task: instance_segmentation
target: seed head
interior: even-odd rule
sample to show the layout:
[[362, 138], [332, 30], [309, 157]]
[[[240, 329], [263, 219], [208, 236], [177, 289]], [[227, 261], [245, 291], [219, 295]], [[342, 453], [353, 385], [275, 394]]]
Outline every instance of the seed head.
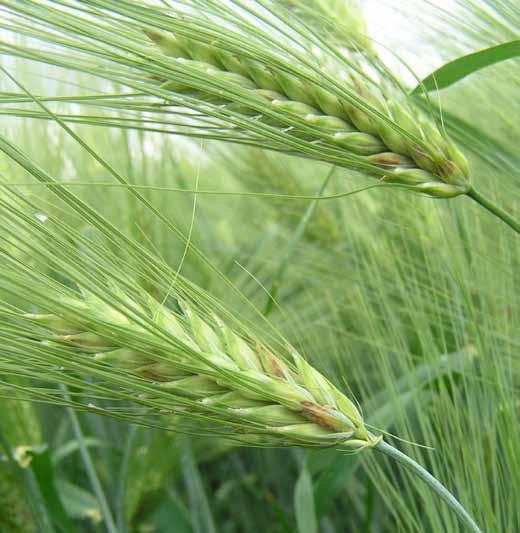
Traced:
[[[379, 178], [382, 182], [399, 184], [436, 197], [452, 197], [469, 191], [468, 170], [465, 158], [438, 128], [434, 121], [413, 106], [404, 95], [388, 96], [384, 80], [380, 90], [363, 72], [363, 65], [356, 66], [356, 58], [350, 60], [351, 69], [316, 57], [317, 68], [322, 69], [323, 73], [336, 79], [347, 91], [342, 97], [325, 87], [271, 65], [220, 48], [218, 41], [203, 43], [179, 35], [161, 33], [148, 29], [146, 33], [160, 51], [187, 69], [179, 80], [173, 71], [170, 79], [163, 81], [162, 88], [209, 102], [213, 105], [275, 128], [297, 139], [333, 150], [341, 150], [349, 157], [344, 166], [358, 168]], [[196, 72], [204, 73], [207, 86], [202, 91]], [[316, 158], [328, 160], [326, 152], [315, 154]], [[240, 100], [242, 95], [247, 97], [247, 103]]]
[[[204, 317], [194, 304], [178, 301], [181, 312], [174, 312], [148, 296], [144, 297], [144, 304], [126, 298], [130, 308], [151, 319], [171, 343], [160, 347], [150, 338], [150, 348], [137, 350], [125, 345], [123, 331], [138, 333], [142, 345], [148, 343], [146, 329], [138, 326], [131, 319], [93, 295], [85, 294], [68, 309], [82, 309], [82, 315], [69, 312], [63, 316], [27, 314], [22, 318], [49, 331], [50, 342], [69, 349], [72, 354], [83, 354], [104, 367], [109, 366], [144, 380], [153, 386], [145, 395], [149, 400], [159, 390], [163, 400], [166, 391], [171, 402], [171, 411], [179, 410], [179, 400], [183, 399], [182, 414], [187, 417], [191, 415], [206, 415], [221, 424], [229, 424], [234, 432], [250, 436], [261, 435], [263, 443], [282, 445], [325, 446], [341, 445], [357, 448], [374, 445], [378, 440], [367, 432], [359, 408], [291, 347], [289, 362], [277, 356], [267, 347], [240, 335], [214, 314]], [[88, 329], [86, 317], [96, 317], [96, 329]]]

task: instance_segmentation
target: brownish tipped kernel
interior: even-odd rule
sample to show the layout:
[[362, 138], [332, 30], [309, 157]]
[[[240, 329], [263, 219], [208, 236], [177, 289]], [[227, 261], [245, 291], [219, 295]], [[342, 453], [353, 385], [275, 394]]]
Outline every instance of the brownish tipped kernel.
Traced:
[[174, 365], [162, 362], [151, 362], [139, 367], [134, 370], [134, 373], [148, 380], [160, 382], [169, 382], [171, 380], [189, 376], [189, 373], [183, 371], [176, 368]]
[[457, 171], [457, 167], [456, 166], [452, 161], [445, 159], [438, 166], [438, 172], [440, 176], [446, 178], [452, 175], [453, 174]]
[[399, 154], [391, 152], [382, 152], [382, 153], [371, 155], [367, 157], [370, 162], [382, 166], [413, 166], [411, 159]]
[[287, 379], [290, 375], [290, 371], [288, 367], [278, 358], [270, 351], [258, 345], [258, 352], [262, 361], [263, 366], [266, 373], [271, 376], [282, 379]]
[[145, 29], [144, 28], [143, 32], [150, 40], [157, 44], [159, 44], [163, 38], [160, 33], [156, 32], [155, 30]]
[[304, 417], [313, 422], [325, 428], [330, 429], [335, 429], [334, 425], [331, 422], [331, 411], [332, 407], [325, 405], [321, 405], [308, 401], [304, 401], [300, 403], [301, 407], [301, 413]]

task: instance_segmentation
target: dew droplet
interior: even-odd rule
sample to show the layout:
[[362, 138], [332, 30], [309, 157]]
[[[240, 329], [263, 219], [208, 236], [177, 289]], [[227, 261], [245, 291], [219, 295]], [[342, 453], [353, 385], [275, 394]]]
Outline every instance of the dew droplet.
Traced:
[[45, 213], [38, 211], [34, 214], [34, 215], [36, 219], [43, 223], [47, 221], [48, 217]]

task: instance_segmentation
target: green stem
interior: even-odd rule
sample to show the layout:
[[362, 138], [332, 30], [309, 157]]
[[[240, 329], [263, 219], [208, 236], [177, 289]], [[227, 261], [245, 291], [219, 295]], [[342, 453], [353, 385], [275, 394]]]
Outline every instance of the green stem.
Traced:
[[[95, 469], [94, 465], [87, 447], [85, 443], [85, 438], [78, 418], [74, 410], [69, 407], [65, 407], [68, 413], [70, 418], [74, 434], [78, 443], [80, 453], [85, 467], [86, 473], [101, 510], [103, 516], [105, 527], [108, 533], [118, 533], [109, 505]], [[66, 401], [70, 401], [70, 396], [66, 385], [60, 385], [64, 397]]]
[[411, 470], [419, 477], [429, 485], [437, 494], [451, 509], [467, 527], [470, 532], [477, 533], [482, 533], [475, 521], [458, 501], [442, 484], [425, 469], [415, 461], [394, 447], [383, 441], [381, 441], [373, 448], [387, 455]]
[[[300, 221], [286, 249], [285, 253], [281, 258], [279, 265], [273, 277], [271, 288], [268, 293], [268, 299], [263, 314], [267, 317], [272, 310], [273, 306], [276, 301], [276, 296], [281, 285], [282, 279], [289, 265], [289, 263], [295, 251], [318, 204], [318, 198], [310, 203]], [[318, 197], [322, 196], [326, 188], [336, 169], [334, 165], [327, 175], [317, 194]]]
[[515, 231], [520, 234], [520, 221], [515, 220], [511, 215], [501, 208], [492, 202], [476, 190], [472, 188], [466, 194], [483, 207], [489, 211], [494, 215], [499, 218], [508, 225]]

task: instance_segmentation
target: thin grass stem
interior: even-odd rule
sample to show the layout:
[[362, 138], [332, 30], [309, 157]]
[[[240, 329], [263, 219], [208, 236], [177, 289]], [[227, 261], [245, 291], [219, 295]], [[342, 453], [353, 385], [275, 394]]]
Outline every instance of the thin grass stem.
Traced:
[[333, 167], [328, 173], [318, 192], [316, 197], [308, 206], [299, 223], [293, 236], [290, 241], [274, 275], [268, 295], [268, 299], [264, 311], [264, 315], [268, 316], [272, 310], [273, 306], [276, 302], [276, 297], [285, 273], [287, 270], [290, 261], [306, 229], [307, 225], [313, 214], [317, 206], [318, 199], [322, 196], [335, 171], [336, 167]]
[[132, 450], [134, 446], [136, 435], [139, 428], [135, 425], [131, 425], [126, 436], [122, 459], [118, 477], [118, 494], [116, 506], [116, 511], [117, 521], [120, 533], [127, 533], [128, 531], [125, 512], [125, 497], [128, 466], [131, 458]]
[[482, 533], [482, 531], [478, 526], [474, 520], [456, 498], [432, 475], [418, 463], [408, 456], [389, 444], [382, 440], [374, 446], [374, 449], [388, 456], [403, 465], [428, 484], [429, 487], [447, 504], [469, 531], [476, 533]]
[[[97, 498], [104, 521], [106, 529], [108, 533], [119, 533], [116, 526], [106, 497], [98, 477], [87, 447], [85, 443], [84, 435], [78, 418], [76, 412], [71, 408], [67, 407], [66, 409], [69, 415], [72, 425], [73, 431], [77, 439], [80, 452], [91, 486]], [[66, 386], [61, 386], [65, 400], [71, 400]]]

